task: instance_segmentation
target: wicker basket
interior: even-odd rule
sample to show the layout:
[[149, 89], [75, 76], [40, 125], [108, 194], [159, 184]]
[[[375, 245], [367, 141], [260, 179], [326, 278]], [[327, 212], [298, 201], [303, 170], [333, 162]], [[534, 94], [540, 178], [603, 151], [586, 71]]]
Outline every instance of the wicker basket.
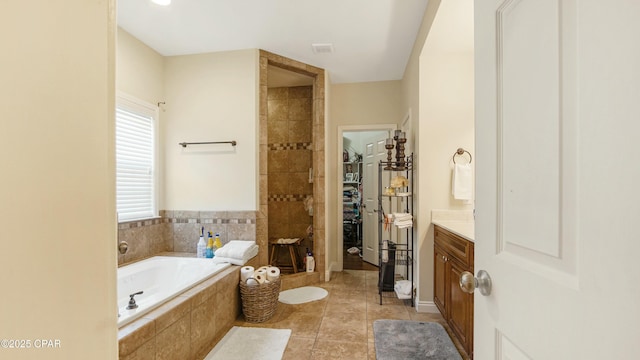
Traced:
[[240, 281], [239, 285], [241, 294], [243, 312], [245, 317], [246, 321], [257, 323], [263, 322], [269, 320], [275, 313], [277, 306], [281, 282], [279, 278], [277, 280], [257, 285], [248, 285], [244, 282]]

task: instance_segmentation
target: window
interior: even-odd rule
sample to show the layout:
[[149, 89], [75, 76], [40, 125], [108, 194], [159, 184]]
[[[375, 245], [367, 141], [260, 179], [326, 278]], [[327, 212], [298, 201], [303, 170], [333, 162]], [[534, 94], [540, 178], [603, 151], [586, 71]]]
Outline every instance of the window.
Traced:
[[124, 95], [118, 95], [116, 108], [116, 204], [119, 221], [127, 221], [148, 218], [157, 216], [156, 203], [156, 170], [155, 166], [156, 152], [156, 128], [157, 108], [141, 101]]

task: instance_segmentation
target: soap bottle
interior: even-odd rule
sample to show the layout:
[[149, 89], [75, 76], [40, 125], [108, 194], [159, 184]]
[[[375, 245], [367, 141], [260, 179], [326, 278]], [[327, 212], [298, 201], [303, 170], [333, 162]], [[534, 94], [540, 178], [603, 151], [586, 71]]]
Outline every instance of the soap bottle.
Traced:
[[213, 250], [214, 244], [211, 232], [208, 232], [208, 240], [206, 248], [206, 258], [213, 258], [214, 256]]
[[313, 253], [309, 250], [307, 250], [306, 263], [306, 271], [309, 272], [314, 272], [315, 266], [315, 262], [313, 257]]
[[310, 252], [308, 247], [307, 246], [305, 253], [305, 255], [303, 259], [303, 265], [306, 270], [307, 264], [306, 266], [307, 261], [307, 257], [309, 253]]
[[219, 233], [216, 233], [215, 235], [215, 239], [214, 244], [216, 249], [218, 249], [222, 247], [222, 243], [221, 242]]
[[197, 257], [200, 258], [204, 258], [205, 256], [206, 244], [204, 240], [204, 227], [202, 227], [201, 230], [201, 236], [200, 234], [199, 240], [197, 244]]

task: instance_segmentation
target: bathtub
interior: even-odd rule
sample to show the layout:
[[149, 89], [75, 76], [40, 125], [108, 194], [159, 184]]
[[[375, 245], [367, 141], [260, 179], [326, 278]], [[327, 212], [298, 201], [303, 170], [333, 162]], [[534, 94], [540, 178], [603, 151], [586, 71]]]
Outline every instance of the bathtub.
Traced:
[[[138, 318], [221, 271], [231, 266], [227, 263], [214, 263], [209, 259], [182, 257], [155, 256], [151, 258], [120, 267], [117, 271], [118, 277], [117, 287], [119, 316], [117, 324], [120, 327]], [[129, 302], [129, 295], [143, 290], [143, 293], [134, 297], [139, 308], [131, 310], [126, 309]]]

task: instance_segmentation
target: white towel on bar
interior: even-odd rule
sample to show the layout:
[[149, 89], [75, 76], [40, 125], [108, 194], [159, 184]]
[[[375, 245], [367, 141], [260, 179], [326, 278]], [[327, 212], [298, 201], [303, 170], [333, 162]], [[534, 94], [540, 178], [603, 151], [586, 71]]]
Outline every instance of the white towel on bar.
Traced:
[[452, 194], [454, 199], [461, 200], [472, 200], [472, 194], [473, 180], [472, 169], [471, 164], [454, 164], [453, 172], [452, 177]]

